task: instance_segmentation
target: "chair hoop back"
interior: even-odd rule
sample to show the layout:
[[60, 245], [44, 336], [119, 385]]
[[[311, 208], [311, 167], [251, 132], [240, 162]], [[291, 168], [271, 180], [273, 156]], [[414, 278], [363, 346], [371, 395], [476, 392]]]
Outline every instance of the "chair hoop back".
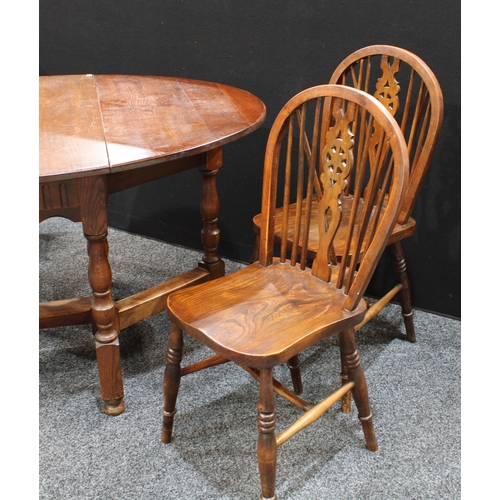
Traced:
[[[420, 58], [408, 50], [388, 45], [373, 45], [358, 50], [346, 57], [338, 66], [331, 77], [329, 83], [345, 85], [360, 89], [374, 96], [391, 112], [400, 126], [407, 142], [410, 164], [410, 178], [401, 212], [398, 218], [399, 224], [405, 224], [410, 216], [433, 154], [442, 123], [444, 110], [442, 93], [438, 80], [427, 64]], [[330, 124], [325, 121], [322, 125], [323, 138]]]
[[[337, 85], [320, 85], [300, 92], [285, 105], [278, 115], [270, 132], [265, 154], [262, 205], [263, 223], [261, 230], [259, 261], [265, 267], [275, 262], [275, 225], [277, 208], [282, 207], [282, 233], [278, 252], [280, 262], [305, 269], [311, 266], [313, 275], [327, 283], [334, 282], [337, 288], [344, 289], [346, 296], [345, 309], [353, 310], [359, 304], [386, 244], [403, 202], [402, 194], [407, 187], [409, 163], [406, 145], [402, 132], [393, 117], [378, 100], [362, 91], [349, 87]], [[318, 226], [319, 248], [312, 263], [308, 258], [308, 240], [312, 226]], [[345, 248], [335, 249], [335, 236], [342, 231]], [[321, 140], [321, 125], [326, 119], [330, 125], [326, 131], [325, 142]], [[312, 209], [313, 201], [320, 188], [322, 193], [316, 212]], [[318, 224], [310, 224], [315, 217]]]

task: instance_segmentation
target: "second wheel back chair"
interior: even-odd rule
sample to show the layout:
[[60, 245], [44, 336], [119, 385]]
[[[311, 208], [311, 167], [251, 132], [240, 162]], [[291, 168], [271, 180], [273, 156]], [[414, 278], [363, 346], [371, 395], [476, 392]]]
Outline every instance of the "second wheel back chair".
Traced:
[[[165, 374], [162, 442], [171, 442], [176, 403], [182, 372], [183, 331], [224, 358], [244, 368], [259, 380], [257, 450], [261, 484], [261, 499], [276, 499], [275, 484], [278, 446], [316, 420], [347, 392], [352, 390], [368, 449], [374, 452], [377, 448], [366, 384], [355, 339], [354, 328], [363, 321], [367, 308], [363, 295], [389, 239], [403, 204], [403, 194], [407, 187], [409, 166], [407, 147], [399, 126], [382, 104], [373, 97], [359, 90], [339, 85], [323, 85], [305, 90], [290, 100], [279, 113], [271, 129], [265, 153], [262, 196], [262, 213], [258, 261], [234, 273], [209, 282], [172, 293], [167, 300], [167, 310], [173, 325], [168, 344]], [[274, 393], [284, 394], [283, 387], [273, 378], [273, 367], [292, 359], [300, 352], [328, 337], [338, 334], [342, 363], [347, 369], [345, 384], [314, 407], [297, 397], [289, 399], [307, 411], [293, 424], [276, 436], [277, 425]], [[312, 259], [307, 251], [312, 223], [317, 227], [317, 248]], [[329, 116], [324, 142], [320, 138], [322, 113]], [[314, 194], [320, 182], [322, 195], [316, 204]], [[283, 229], [276, 248], [277, 226]]]

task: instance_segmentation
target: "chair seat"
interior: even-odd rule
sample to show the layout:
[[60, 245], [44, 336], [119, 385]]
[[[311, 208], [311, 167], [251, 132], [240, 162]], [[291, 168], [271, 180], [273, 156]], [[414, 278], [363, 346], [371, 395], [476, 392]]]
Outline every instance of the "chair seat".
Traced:
[[[318, 205], [317, 200], [313, 200], [311, 208], [312, 212], [310, 223], [308, 246], [308, 258], [313, 259], [318, 249], [319, 239], [317, 219]], [[342, 196], [342, 207], [343, 215], [341, 224], [334, 240], [334, 245], [339, 257], [340, 255], [340, 250], [344, 247], [343, 243], [345, 240], [345, 222], [349, 220], [352, 203], [352, 198], [348, 197]], [[416, 222], [411, 216], [405, 224], [400, 224], [396, 223], [388, 240], [387, 245], [391, 244], [411, 236], [415, 231], [416, 227]], [[281, 244], [281, 235], [283, 216], [283, 208], [281, 207], [276, 209], [275, 227], [275, 240], [276, 244]], [[289, 243], [292, 239], [291, 237], [294, 233], [295, 212], [296, 214], [297, 204], [291, 204], [289, 208], [289, 219], [287, 237]], [[253, 219], [254, 232], [259, 235], [262, 222], [262, 214], [258, 213]], [[305, 199], [302, 204], [302, 227], [304, 227], [305, 213]]]
[[275, 260], [272, 265], [265, 267], [256, 262], [232, 274], [207, 283], [191, 287], [172, 293], [167, 300], [169, 315], [190, 335], [219, 354], [241, 365], [257, 368], [271, 367], [287, 361], [293, 356], [322, 338], [354, 326], [363, 320], [367, 304], [362, 300], [354, 311], [345, 311], [342, 307], [346, 299], [344, 291], [335, 287], [334, 278], [329, 285], [311, 275], [309, 267], [303, 270]]

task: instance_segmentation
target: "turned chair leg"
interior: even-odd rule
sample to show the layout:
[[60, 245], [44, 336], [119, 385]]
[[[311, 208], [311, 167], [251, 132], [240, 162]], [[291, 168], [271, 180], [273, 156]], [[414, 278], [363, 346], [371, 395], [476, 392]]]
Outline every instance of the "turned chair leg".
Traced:
[[406, 332], [406, 339], [411, 342], [415, 342], [416, 338], [413, 319], [413, 312], [411, 302], [410, 285], [406, 267], [406, 263], [404, 253], [400, 242], [397, 242], [391, 245], [391, 249], [393, 258], [393, 266], [396, 279], [402, 286], [402, 288], [399, 292], [400, 301]]
[[162, 436], [161, 441], [164, 443], [169, 443], [172, 437], [173, 423], [176, 410], [176, 402], [180, 384], [181, 375], [180, 362], [181, 364], [183, 345], [183, 335], [182, 331], [178, 326], [174, 324], [168, 342], [166, 359], [167, 363], [164, 372], [164, 399]]
[[353, 396], [358, 412], [358, 417], [361, 422], [364, 434], [367, 449], [371, 451], [376, 451], [378, 447], [372, 420], [372, 416], [369, 403], [366, 381], [361, 365], [360, 355], [357, 349], [357, 344], [355, 338], [355, 330], [352, 328], [345, 331], [340, 334], [340, 346], [342, 362], [347, 368], [349, 380], [353, 381], [355, 385], [352, 390]]
[[303, 391], [303, 387], [300, 369], [300, 362], [299, 355], [295, 355], [286, 363], [290, 371], [293, 387], [295, 394], [301, 394]]
[[272, 368], [260, 369], [260, 386], [258, 408], [258, 427], [259, 431], [258, 444], [258, 459], [261, 483], [261, 500], [276, 500], [275, 492], [276, 476], [277, 452], [277, 446], [275, 433], [276, 429], [276, 419]]

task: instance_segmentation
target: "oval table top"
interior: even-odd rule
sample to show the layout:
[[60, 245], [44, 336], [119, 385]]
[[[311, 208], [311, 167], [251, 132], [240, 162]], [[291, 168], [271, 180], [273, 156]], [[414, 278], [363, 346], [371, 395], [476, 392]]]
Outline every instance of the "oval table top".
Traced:
[[58, 180], [121, 171], [202, 153], [224, 145], [250, 133], [259, 127], [265, 119], [266, 109], [262, 101], [247, 91], [223, 84], [175, 77], [128, 75], [58, 75], [40, 77], [39, 103], [40, 155], [39, 172], [40, 180]]

